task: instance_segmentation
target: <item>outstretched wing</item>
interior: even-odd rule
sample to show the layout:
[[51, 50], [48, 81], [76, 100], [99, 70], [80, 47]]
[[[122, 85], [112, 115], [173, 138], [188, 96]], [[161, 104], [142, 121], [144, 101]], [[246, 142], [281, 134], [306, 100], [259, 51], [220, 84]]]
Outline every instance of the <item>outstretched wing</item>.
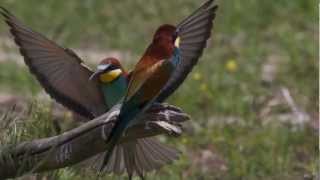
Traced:
[[4, 17], [6, 22], [10, 27], [10, 31], [13, 36], [16, 43], [20, 47], [20, 52], [23, 56], [26, 63], [32, 73], [33, 73], [49, 95], [57, 101], [65, 106], [81, 115], [91, 119], [96, 116], [101, 114], [107, 110], [103, 100], [104, 99], [97, 82], [89, 81], [89, 78], [93, 72], [86, 67], [75, 53], [69, 49], [65, 49], [59, 46], [42, 35], [32, 30], [21, 23], [17, 18], [4, 8], [2, 6], [0, 12]]
[[176, 44], [178, 48], [180, 55], [178, 63], [176, 68], [172, 76], [166, 85], [162, 90], [157, 99], [158, 102], [162, 102], [176, 90], [185, 79], [192, 69], [195, 64], [197, 63], [203, 52], [203, 50], [206, 46], [206, 43], [210, 36], [216, 11], [218, 6], [213, 4], [213, 0], [209, 0], [200, 7], [193, 13], [179, 24], [177, 26], [177, 37]]

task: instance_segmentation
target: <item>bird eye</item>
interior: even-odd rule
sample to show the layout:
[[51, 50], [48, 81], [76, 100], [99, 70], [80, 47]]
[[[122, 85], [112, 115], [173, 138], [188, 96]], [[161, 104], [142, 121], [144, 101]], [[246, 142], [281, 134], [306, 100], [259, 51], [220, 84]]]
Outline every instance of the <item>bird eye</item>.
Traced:
[[108, 70], [111, 71], [119, 68], [117, 68], [117, 67], [112, 65], [112, 66], [109, 67]]

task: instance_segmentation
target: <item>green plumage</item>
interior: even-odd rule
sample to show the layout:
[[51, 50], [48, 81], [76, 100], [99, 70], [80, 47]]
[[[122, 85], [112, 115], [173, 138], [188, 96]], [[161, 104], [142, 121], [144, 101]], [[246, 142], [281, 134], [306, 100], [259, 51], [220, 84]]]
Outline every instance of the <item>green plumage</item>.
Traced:
[[124, 96], [126, 92], [127, 86], [127, 81], [125, 77], [121, 75], [115, 80], [109, 83], [102, 83], [101, 86], [104, 97], [104, 99], [108, 107], [109, 108], [110, 108], [118, 103]]

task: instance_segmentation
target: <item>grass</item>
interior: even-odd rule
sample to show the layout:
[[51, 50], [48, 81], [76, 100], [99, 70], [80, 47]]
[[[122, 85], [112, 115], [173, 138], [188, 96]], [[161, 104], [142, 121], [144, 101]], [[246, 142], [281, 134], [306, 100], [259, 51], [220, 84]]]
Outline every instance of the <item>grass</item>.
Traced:
[[[261, 1], [253, 0], [241, 1], [220, 0], [218, 13], [215, 23], [213, 37], [200, 61], [182, 87], [169, 99], [170, 103], [180, 106], [192, 116], [191, 130], [187, 131], [183, 137], [176, 139], [164, 139], [184, 152], [181, 160], [163, 169], [157, 173], [148, 175], [150, 179], [301, 179], [305, 176], [314, 176], [318, 170], [319, 151], [316, 131], [307, 126], [301, 127], [279, 122], [278, 116], [273, 116], [272, 123], [265, 123], [258, 116], [256, 104], [260, 99], [272, 96], [278, 87], [283, 86], [288, 88], [299, 107], [309, 113], [318, 112], [319, 85], [317, 80], [319, 68], [317, 61], [318, 43], [314, 41], [317, 37], [317, 5], [312, 0], [295, 0]], [[78, 2], [74, 0], [66, 1], [56, 0], [19, 2], [11, 0], [4, 0], [1, 5], [6, 7], [36, 30], [56, 40], [67, 47], [98, 48], [106, 51], [112, 49], [131, 52], [132, 57], [139, 57], [149, 42], [157, 26], [163, 23], [176, 23], [191, 12], [200, 3], [190, 0], [164, 1], [135, 1], [125, 0], [120, 2], [113, 0], [107, 2], [102, 0]], [[34, 95], [41, 89], [37, 83], [24, 67], [19, 67], [11, 63], [1, 63], [0, 68], [0, 89], [3, 91]], [[208, 149], [213, 151], [224, 159], [227, 170], [214, 169], [213, 173], [204, 171], [193, 163], [194, 154]], [[270, 62], [274, 63], [277, 69], [274, 80], [269, 87], [263, 85], [261, 77], [263, 65]], [[90, 179], [94, 174], [78, 175], [76, 170], [69, 168], [56, 172], [56, 179]], [[227, 117], [234, 117], [242, 122], [225, 123]], [[0, 29], [5, 36], [7, 29], [2, 22]], [[130, 67], [138, 60], [134, 59], [126, 67]], [[43, 117], [41, 122], [48, 122], [50, 118]]]
[[27, 93], [28, 94], [35, 94], [39, 92], [40, 88], [38, 84], [26, 68], [17, 66], [15, 63], [11, 62], [7, 63], [4, 63], [0, 65], [0, 81], [1, 83], [0, 90], [8, 92], [12, 90], [21, 94]]

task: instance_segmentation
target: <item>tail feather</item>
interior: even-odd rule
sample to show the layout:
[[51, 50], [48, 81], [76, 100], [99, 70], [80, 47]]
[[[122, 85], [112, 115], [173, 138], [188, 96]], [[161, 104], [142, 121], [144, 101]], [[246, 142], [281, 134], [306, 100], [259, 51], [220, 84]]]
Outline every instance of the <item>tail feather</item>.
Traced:
[[144, 139], [143, 139], [145, 146], [142, 147], [145, 148], [145, 152], [153, 152], [145, 155], [150, 156], [149, 158], [153, 158], [156, 163], [157, 161], [160, 165], [172, 162], [172, 159], [177, 159], [179, 155], [179, 153], [176, 149], [170, 148], [167, 146], [165, 146], [158, 141], [152, 139], [147, 141]]
[[143, 151], [141, 147], [142, 146], [136, 146], [137, 151], [136, 152], [136, 162], [138, 165], [140, 170], [142, 170], [144, 167], [146, 171], [149, 171], [153, 169], [153, 164], [150, 163], [148, 158], [146, 158], [146, 156]]
[[[106, 152], [101, 165], [99, 171], [100, 172], [102, 172], [105, 167], [108, 163], [108, 162], [112, 160], [111, 158], [113, 154], [117, 154], [117, 152], [119, 148], [116, 148], [116, 145], [120, 136], [117, 136], [110, 138], [110, 141], [108, 141], [108, 146], [107, 144], [108, 150]], [[118, 160], [116, 158], [116, 160], [113, 165], [114, 165], [114, 168], [112, 169], [116, 170], [115, 167], [116, 164]], [[117, 155], [114, 156], [117, 157]]]
[[[172, 162], [177, 159], [178, 159], [180, 152], [173, 148], [161, 143], [154, 138], [143, 138], [128, 142], [115, 146], [114, 150], [110, 155], [109, 161], [106, 162], [106, 166], [102, 169], [101, 168], [102, 172], [107, 173], [123, 174], [125, 171], [130, 176], [134, 175], [143, 176], [147, 172], [159, 169], [163, 166]], [[98, 155], [93, 159], [94, 163], [93, 167], [96, 169], [101, 167], [103, 159], [108, 152], [105, 152]]]
[[[101, 169], [102, 166], [100, 165], [100, 171], [102, 171], [108, 173], [112, 173], [112, 172], [116, 174], [120, 174], [124, 173], [125, 168], [125, 164], [123, 159], [123, 155], [122, 157], [121, 155], [123, 151], [123, 148], [120, 146], [116, 146], [114, 149], [114, 150], [110, 155], [109, 161], [103, 169]], [[106, 152], [102, 154], [104, 158], [108, 152]], [[101, 157], [98, 158], [101, 159]]]
[[[135, 158], [136, 148], [132, 148], [130, 147], [135, 147], [136, 142], [138, 145], [138, 140], [134, 141], [132, 141], [118, 145], [121, 146], [123, 149], [123, 156], [125, 163], [125, 167], [127, 172], [130, 178], [131, 175], [132, 176], [135, 171]], [[121, 158], [120, 156], [119, 158]]]

